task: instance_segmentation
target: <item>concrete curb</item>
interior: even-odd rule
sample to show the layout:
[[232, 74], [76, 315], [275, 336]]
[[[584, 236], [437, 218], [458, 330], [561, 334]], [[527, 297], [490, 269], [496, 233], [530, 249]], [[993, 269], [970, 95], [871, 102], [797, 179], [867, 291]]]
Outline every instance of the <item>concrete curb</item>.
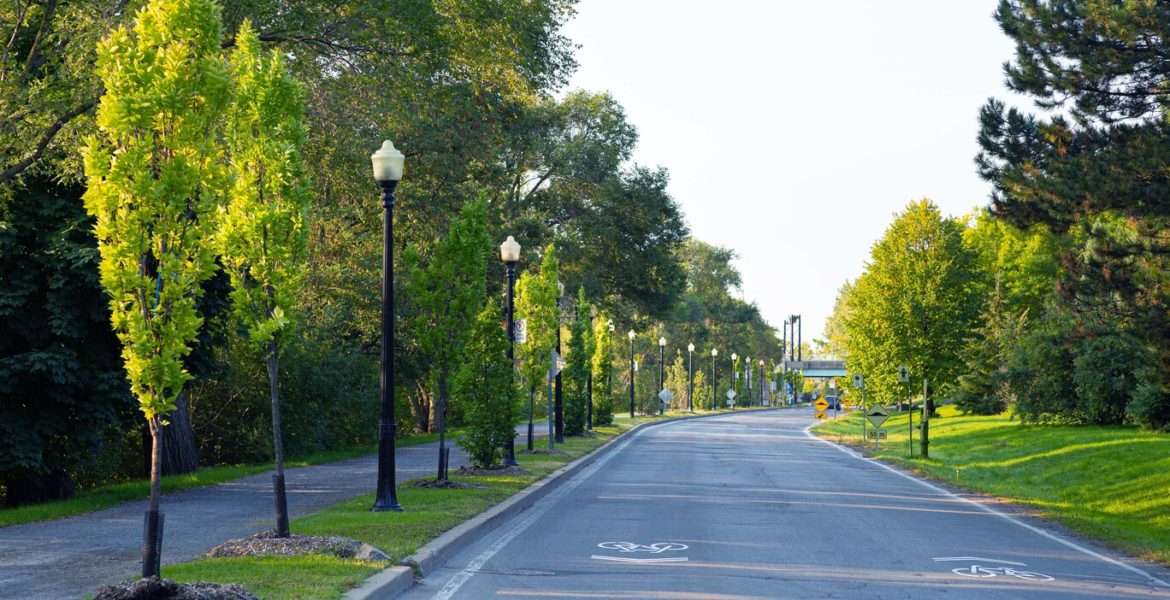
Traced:
[[[421, 579], [439, 568], [454, 554], [481, 537], [489, 533], [505, 521], [532, 506], [570, 476], [576, 473], [613, 448], [615, 443], [643, 428], [690, 420], [737, 414], [731, 410], [712, 414], [688, 416], [639, 424], [613, 438], [588, 454], [577, 459], [481, 513], [443, 533], [402, 561], [407, 567], [391, 567], [368, 578], [363, 585], [350, 591], [343, 597], [347, 600], [388, 600], [404, 592], [412, 586], [415, 578]], [[763, 409], [741, 410], [739, 414], [767, 410], [781, 410], [787, 406]], [[402, 583], [403, 573], [414, 573], [408, 584]]]

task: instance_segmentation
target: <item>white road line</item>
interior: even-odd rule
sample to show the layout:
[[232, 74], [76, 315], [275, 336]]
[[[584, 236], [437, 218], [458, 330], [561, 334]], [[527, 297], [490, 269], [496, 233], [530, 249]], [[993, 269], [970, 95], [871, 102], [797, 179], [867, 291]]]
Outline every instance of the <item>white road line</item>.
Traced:
[[652, 558], [639, 559], [639, 558], [620, 557], [600, 555], [592, 555], [591, 559], [640, 564], [651, 563], [688, 562], [688, 557], [674, 557]]
[[1008, 564], [1019, 566], [1027, 566], [1027, 564], [1025, 563], [980, 557], [971, 557], [935, 557], [931, 559], [937, 562], [956, 561], [966, 562], [971, 561], [990, 562]]
[[805, 427], [803, 431], [805, 435], [812, 439], [826, 444], [850, 456], [877, 466], [942, 494], [972, 505], [986, 512], [1000, 517], [1012, 523], [1065, 546], [1100, 560], [1119, 567], [1141, 576], [1164, 587], [1170, 588], [1170, 584], [1137, 567], [1099, 553], [1049, 532], [1021, 521], [1012, 516], [973, 500], [957, 495], [950, 491], [891, 467], [879, 461], [861, 455], [850, 449], [814, 435], [810, 430], [816, 423]]
[[592, 464], [537, 502], [529, 512], [527, 517], [508, 528], [492, 545], [469, 562], [466, 567], [457, 573], [433, 596], [431, 600], [450, 600], [466, 582], [492, 558], [516, 537], [528, 528], [562, 498], [581, 484], [648, 429], [643, 428], [633, 433], [631, 437], [620, 445], [599, 458]]

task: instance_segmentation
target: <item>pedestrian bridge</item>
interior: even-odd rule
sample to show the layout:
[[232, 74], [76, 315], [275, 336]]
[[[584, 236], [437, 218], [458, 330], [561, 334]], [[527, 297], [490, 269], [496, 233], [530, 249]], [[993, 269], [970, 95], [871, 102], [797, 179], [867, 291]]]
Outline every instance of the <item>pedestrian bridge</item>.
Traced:
[[784, 365], [785, 371], [791, 371], [796, 370], [801, 371], [804, 377], [844, 377], [846, 374], [845, 362], [841, 360], [809, 360], [805, 361], [791, 360], [785, 360]]

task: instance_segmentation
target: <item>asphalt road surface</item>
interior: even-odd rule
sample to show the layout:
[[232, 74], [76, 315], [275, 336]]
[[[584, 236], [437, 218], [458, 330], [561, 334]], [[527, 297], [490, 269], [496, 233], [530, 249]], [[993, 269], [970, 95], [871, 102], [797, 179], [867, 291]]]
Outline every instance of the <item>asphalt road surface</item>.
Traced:
[[803, 409], [720, 416], [647, 428], [602, 456], [535, 505], [458, 554], [404, 595], [406, 599], [487, 598], [547, 598], [728, 600], [794, 598], [905, 599], [995, 599], [1170, 598], [1167, 570], [1135, 562], [1029, 518], [1009, 515], [912, 478], [805, 434], [812, 415]]

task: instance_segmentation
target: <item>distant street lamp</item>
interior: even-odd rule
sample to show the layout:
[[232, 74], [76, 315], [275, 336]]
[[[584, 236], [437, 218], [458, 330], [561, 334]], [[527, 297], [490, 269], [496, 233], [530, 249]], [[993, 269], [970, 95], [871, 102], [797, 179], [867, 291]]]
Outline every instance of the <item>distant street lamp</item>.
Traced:
[[629, 410], [630, 418], [634, 419], [634, 410], [635, 392], [634, 387], [635, 377], [634, 354], [634, 341], [636, 334], [632, 329], [627, 333], [630, 344], [629, 354], [630, 366]]
[[[562, 375], [558, 369], [555, 379], [555, 437], [556, 443], [564, 444], [564, 439], [563, 402], [562, 397]], [[556, 333], [557, 355], [561, 356], [562, 351], [561, 344], [561, 323], [562, 311], [564, 307], [564, 295], [565, 287], [563, 283], [558, 281], [559, 296], [557, 300], [557, 318]]]
[[384, 210], [384, 235], [381, 337], [381, 370], [380, 385], [381, 407], [378, 432], [379, 443], [376, 499], [372, 511], [403, 511], [396, 497], [395, 474], [395, 453], [396, 421], [393, 388], [393, 369], [394, 363], [393, 268], [392, 255], [393, 233], [392, 209], [394, 205], [394, 190], [402, 177], [404, 168], [404, 155], [396, 149], [390, 140], [385, 140], [382, 145], [371, 157], [374, 178], [382, 188], [382, 202]]
[[[515, 368], [514, 357], [515, 334], [514, 305], [515, 267], [520, 257], [521, 245], [515, 241], [513, 236], [509, 235], [500, 246], [501, 259], [505, 262], [507, 275], [506, 311], [507, 319], [507, 333], [509, 344], [507, 355], [511, 368], [510, 375], [514, 383], [514, 372]], [[509, 441], [504, 462], [508, 466], [518, 466], [515, 456], [515, 437], [514, 432]], [[528, 426], [532, 427], [531, 418]]]
[[[592, 406], [593, 402], [592, 395], [592, 385], [593, 381], [592, 374], [593, 370], [591, 360], [588, 371], [587, 386], [586, 427], [587, 431], [593, 429], [592, 416]], [[595, 339], [593, 328], [593, 320], [597, 315], [597, 308], [591, 304], [589, 314], [589, 336]]]
[[693, 343], [688, 343], [688, 411], [694, 413], [693, 396], [694, 391], [693, 362], [693, 354], [695, 347]]
[[711, 410], [717, 410], [717, 398], [716, 394], [717, 390], [716, 375], [716, 361], [718, 354], [717, 348], [712, 348], [711, 353], [711, 369], [712, 373], [711, 378]]
[[[660, 393], [664, 388], [664, 351], [666, 343], [666, 339], [664, 337], [660, 337], [658, 341], [660, 349], [659, 373], [660, 377], [659, 382], [659, 387]], [[664, 402], [660, 400], [660, 415], [664, 414]]]
[[766, 385], [765, 378], [766, 376], [764, 370], [764, 360], [759, 358], [758, 363], [760, 368], [759, 373], [759, 380], [758, 384], [760, 389], [760, 394], [759, 396], [760, 404], [762, 407], [765, 394], [765, 389]]
[[[736, 362], [738, 358], [737, 353], [733, 352], [731, 355], [731, 362], [730, 371], [731, 369], [730, 386], [731, 390], [734, 390], [736, 386], [736, 379], [738, 378], [739, 374], [736, 368]], [[734, 402], [731, 406], [734, 411], [735, 407]]]

